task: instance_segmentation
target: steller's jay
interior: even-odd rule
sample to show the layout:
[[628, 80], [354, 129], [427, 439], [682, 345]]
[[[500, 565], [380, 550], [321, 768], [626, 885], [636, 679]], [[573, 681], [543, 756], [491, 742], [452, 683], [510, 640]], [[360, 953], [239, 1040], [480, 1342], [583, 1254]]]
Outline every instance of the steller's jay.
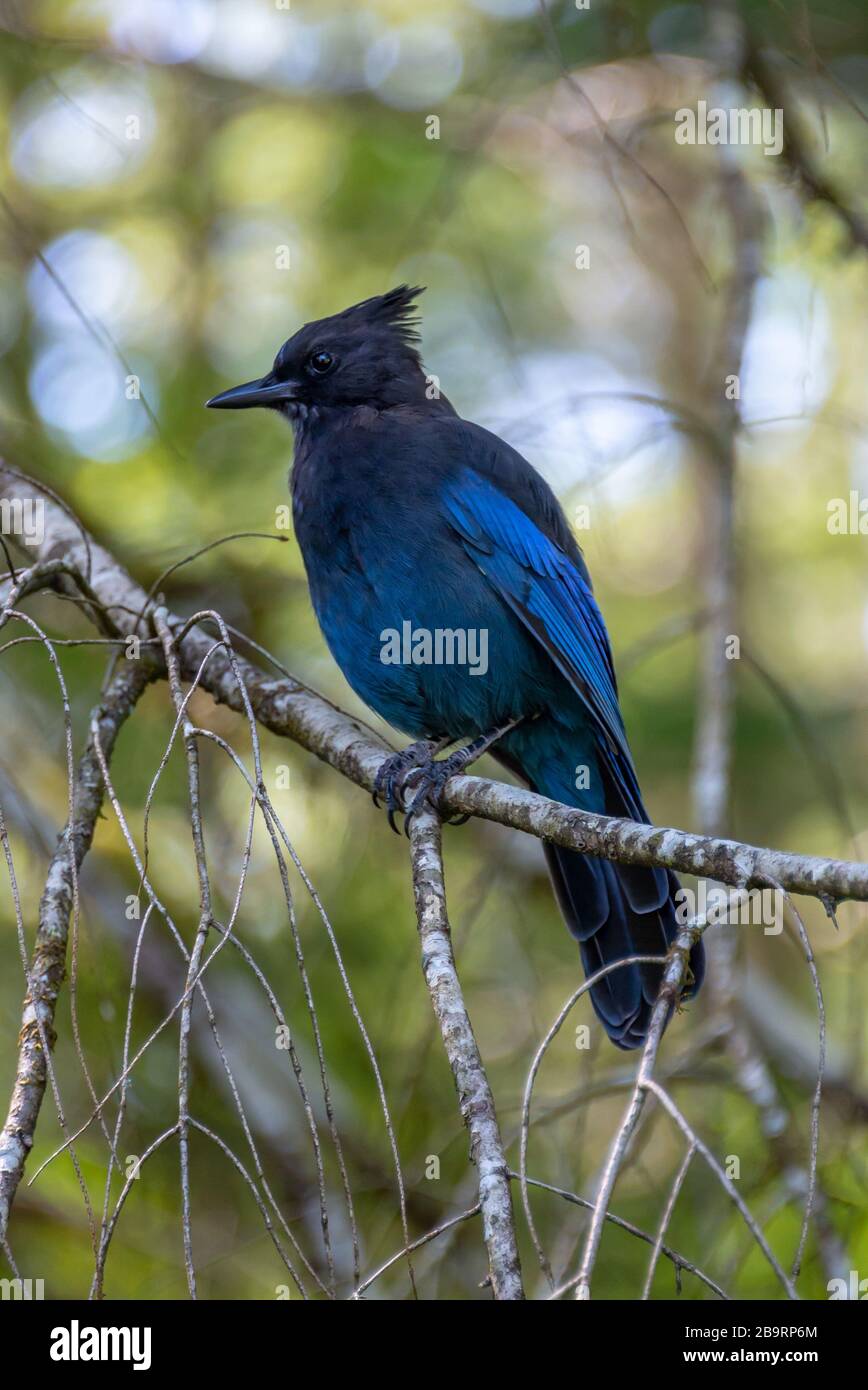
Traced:
[[[393, 814], [436, 804], [445, 781], [488, 746], [499, 762], [538, 793], [585, 810], [647, 822], [619, 706], [610, 644], [582, 555], [553, 492], [527, 461], [494, 434], [460, 417], [420, 364], [414, 300], [421, 291], [402, 286], [303, 327], [282, 346], [267, 376], [216, 395], [207, 405], [221, 408], [272, 407], [288, 418], [294, 430], [293, 515], [316, 615], [332, 654], [355, 692], [390, 724], [418, 741], [385, 763], [376, 787]], [[677, 878], [666, 869], [624, 866], [546, 843], [545, 851], [560, 908], [579, 945], [586, 975], [633, 955], [663, 955], [675, 937]], [[662, 974], [659, 965], [635, 964], [610, 971], [591, 991], [594, 1008], [613, 1043], [627, 1050], [643, 1044]], [[701, 942], [693, 950], [686, 998], [698, 991], [705, 967]], [[470, 746], [436, 762], [435, 752], [464, 737]]]

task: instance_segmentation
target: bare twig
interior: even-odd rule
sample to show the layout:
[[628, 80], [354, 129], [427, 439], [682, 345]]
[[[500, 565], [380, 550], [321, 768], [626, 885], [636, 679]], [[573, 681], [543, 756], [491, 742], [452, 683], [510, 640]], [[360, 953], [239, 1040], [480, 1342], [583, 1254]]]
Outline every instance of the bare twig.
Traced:
[[424, 973], [459, 1097], [461, 1112], [470, 1135], [471, 1157], [477, 1168], [484, 1237], [488, 1252], [492, 1290], [497, 1300], [520, 1300], [524, 1298], [510, 1190], [509, 1175], [491, 1091], [465, 1005], [455, 965], [447, 913], [441, 851], [441, 824], [434, 814], [424, 810], [412, 818], [409, 829], [414, 892]]
[[158, 608], [154, 615], [154, 624], [162, 642], [171, 693], [179, 719], [183, 718], [189, 793], [191, 827], [199, 890], [199, 921], [193, 948], [189, 958], [185, 994], [180, 1023], [178, 1088], [179, 1107], [178, 1128], [181, 1164], [182, 1210], [185, 1262], [189, 1292], [192, 1298], [196, 1298], [196, 1281], [193, 1261], [190, 1213], [189, 1168], [189, 1043], [193, 1000], [192, 984], [199, 971], [212, 918], [211, 891], [205, 850], [200, 798], [200, 780], [198, 750], [195, 732], [185, 712], [185, 700], [180, 681], [177, 656], [167, 620], [166, 609]]
[[648, 1269], [642, 1295], [643, 1300], [649, 1299], [654, 1276], [663, 1246], [663, 1240], [691, 1163], [696, 1151], [693, 1141], [688, 1144], [685, 1155], [674, 1180], [661, 1218]]
[[[95, 745], [91, 738], [80, 761], [77, 771], [74, 820], [66, 827], [51, 862], [40, 907], [38, 928], [29, 969], [28, 990], [23, 1009], [15, 1083], [4, 1128], [0, 1137], [0, 1234], [5, 1233], [11, 1206], [34, 1140], [35, 1128], [46, 1085], [46, 1046], [53, 1047], [55, 1008], [64, 973], [73, 894], [73, 862], [78, 869], [90, 847], [103, 798], [103, 782]], [[142, 660], [122, 663], [94, 716], [106, 756], [110, 756], [119, 731], [153, 675], [153, 667]]]
[[[811, 1105], [811, 1139], [805, 1207], [799, 1240], [792, 1267], [791, 1278], [795, 1284], [800, 1272], [810, 1223], [817, 1197], [817, 1172], [819, 1151], [820, 1117], [826, 1059], [826, 1020], [824, 1000], [813, 950], [802, 918], [791, 898], [786, 894], [795, 921], [797, 931], [808, 966], [817, 1001], [818, 1019], [818, 1054], [817, 1077]], [[781, 892], [780, 885], [773, 885]]]
[[689, 1142], [704, 1159], [739, 1211], [754, 1240], [763, 1252], [790, 1299], [799, 1298], [791, 1279], [787, 1275], [772, 1251], [761, 1229], [753, 1217], [734, 1183], [708, 1148], [695, 1132], [668, 1093], [653, 1077], [648, 1077], [643, 1084], [646, 1090], [655, 1097], [679, 1127]]
[[705, 926], [691, 923], [681, 928], [671, 949], [652, 1014], [635, 1084], [622, 1120], [612, 1142], [601, 1177], [576, 1285], [576, 1299], [590, 1299], [590, 1283], [599, 1248], [605, 1217], [616, 1181], [645, 1105], [653, 1070], [669, 1011], [676, 1005], [687, 975], [690, 952]]
[[[734, 491], [737, 445], [740, 423], [740, 375], [755, 286], [760, 272], [763, 222], [759, 201], [742, 171], [736, 153], [729, 146], [719, 146], [721, 196], [731, 233], [733, 269], [723, 290], [723, 315], [718, 338], [703, 388], [712, 419], [711, 447], [703, 456], [705, 494], [702, 510], [706, 525], [702, 572], [704, 607], [708, 616], [702, 635], [700, 686], [694, 756], [693, 796], [694, 818], [699, 829], [708, 834], [719, 834], [725, 829], [728, 801], [734, 673], [737, 665], [728, 646], [735, 633], [735, 582]], [[710, 36], [720, 80], [727, 81], [740, 67], [744, 33], [733, 0], [717, 0], [708, 7]], [[716, 943], [726, 951], [725, 939], [721, 933]]]
[[[694, 1276], [722, 1301], [729, 1301], [729, 1296], [706, 1272], [678, 1251], [662, 1242], [660, 1251], [673, 1265], [677, 1285], [680, 1292], [680, 1274], [684, 1271]], [[574, 1193], [528, 1176], [527, 1181], [530, 1186], [556, 1195], [570, 1203], [588, 1211], [594, 1211], [594, 1203]], [[606, 1221], [653, 1247], [656, 1239], [631, 1222], [610, 1211], [605, 1212]], [[577, 1276], [553, 1290], [549, 1301], [558, 1299], [575, 1288], [578, 1282]], [[519, 1178], [520, 1174], [510, 1173], [512, 1180]]]
[[601, 979], [618, 969], [640, 964], [666, 964], [666, 956], [632, 955], [604, 967], [591, 976], [571, 994], [546, 1034], [533, 1059], [526, 1082], [522, 1103], [520, 1153], [520, 1177], [522, 1201], [528, 1226], [541, 1267], [554, 1286], [554, 1280], [550, 1266], [537, 1235], [528, 1194], [527, 1163], [530, 1123], [530, 1113], [535, 1080], [545, 1055], [576, 1003]]
[[822, 172], [810, 151], [801, 121], [793, 101], [789, 100], [773, 64], [765, 56], [756, 42], [752, 41], [747, 50], [744, 63], [744, 77], [755, 85], [769, 107], [784, 111], [782, 156], [788, 167], [795, 176], [808, 199], [822, 202], [832, 210], [844, 227], [853, 248], [868, 251], [868, 224], [856, 208], [850, 205], [843, 192], [836, 190]]
[[351, 1301], [360, 1299], [365, 1291], [390, 1268], [394, 1266], [397, 1262], [468, 1220], [480, 1214], [482, 1206], [478, 1203], [454, 1217], [448, 1219], [393, 1255], [362, 1281], [352, 1295]]

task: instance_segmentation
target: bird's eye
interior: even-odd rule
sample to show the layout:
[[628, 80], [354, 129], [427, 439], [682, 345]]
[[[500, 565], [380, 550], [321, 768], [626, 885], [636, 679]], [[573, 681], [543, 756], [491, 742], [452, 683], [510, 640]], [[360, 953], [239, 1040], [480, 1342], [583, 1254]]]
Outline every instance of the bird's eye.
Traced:
[[321, 375], [326, 373], [331, 370], [335, 362], [333, 355], [329, 352], [324, 350], [314, 352], [310, 357], [308, 364], [312, 371]]

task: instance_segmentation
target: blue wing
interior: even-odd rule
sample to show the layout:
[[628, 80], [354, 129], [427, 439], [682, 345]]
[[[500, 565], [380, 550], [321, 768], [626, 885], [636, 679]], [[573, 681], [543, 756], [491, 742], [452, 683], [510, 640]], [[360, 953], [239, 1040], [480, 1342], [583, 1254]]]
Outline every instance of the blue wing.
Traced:
[[647, 820], [623, 725], [610, 646], [603, 618], [589, 584], [570, 557], [512, 500], [491, 481], [468, 467], [445, 487], [444, 503], [449, 521], [461, 537], [468, 554], [529, 631], [539, 641], [582, 702], [597, 737], [599, 755], [623, 799], [623, 813], [640, 820]]
[[[528, 490], [520, 491], [509, 481], [498, 487], [496, 461], [488, 454], [479, 469], [465, 465], [444, 487], [445, 514], [465, 549], [496, 592], [542, 646], [576, 695], [596, 740], [598, 763], [605, 786], [605, 811], [647, 821], [620, 711], [614, 669], [607, 632], [585, 570], [562, 521], [553, 524]], [[613, 864], [552, 845], [545, 846], [557, 896], [569, 928], [578, 939], [586, 975], [636, 954], [664, 954], [677, 934], [674, 897], [678, 880], [664, 869]], [[613, 972], [591, 988], [592, 1002], [610, 1037], [621, 1048], [634, 1048], [644, 1041], [660, 982], [660, 966], [634, 966]], [[698, 990], [704, 972], [702, 945], [692, 951], [693, 993]], [[471, 461], [473, 436], [465, 439]]]

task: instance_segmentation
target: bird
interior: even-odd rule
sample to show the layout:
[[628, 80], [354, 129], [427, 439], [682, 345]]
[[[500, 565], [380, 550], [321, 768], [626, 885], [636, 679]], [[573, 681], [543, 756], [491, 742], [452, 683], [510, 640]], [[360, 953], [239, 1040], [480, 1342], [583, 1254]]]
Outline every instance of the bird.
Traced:
[[[294, 434], [291, 492], [294, 530], [304, 561], [313, 608], [328, 647], [351, 687], [366, 704], [412, 743], [383, 763], [373, 796], [385, 801], [393, 828], [396, 811], [412, 818], [426, 805], [439, 810], [445, 782], [486, 750], [524, 785], [541, 795], [583, 810], [648, 823], [622, 717], [610, 641], [583, 555], [553, 490], [525, 458], [497, 435], [461, 416], [423, 365], [417, 302], [425, 287], [402, 285], [303, 326], [281, 346], [267, 375], [216, 394], [206, 405], [221, 409], [271, 408], [288, 419]], [[666, 868], [629, 865], [543, 842], [555, 897], [579, 950], [586, 978], [610, 967], [590, 988], [592, 1005], [610, 1040], [623, 1051], [644, 1045], [663, 973], [660, 963], [618, 964], [636, 955], [664, 957], [680, 926], [678, 879]], [[693, 945], [681, 1000], [696, 995], [704, 975], [703, 946]], [[441, 758], [436, 755], [462, 739], [470, 742]]]

